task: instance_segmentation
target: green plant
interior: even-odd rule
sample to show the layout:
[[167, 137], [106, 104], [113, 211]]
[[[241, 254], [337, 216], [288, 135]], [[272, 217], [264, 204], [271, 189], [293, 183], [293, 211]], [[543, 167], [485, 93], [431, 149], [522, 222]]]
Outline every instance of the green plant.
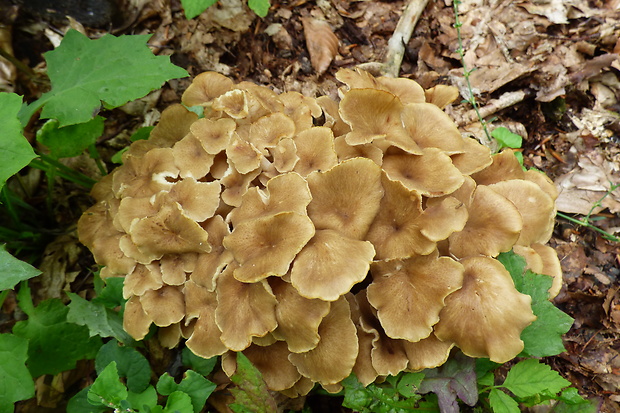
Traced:
[[[27, 280], [41, 273], [35, 267], [14, 257], [6, 249], [32, 261], [39, 261], [42, 246], [34, 244], [48, 236], [64, 232], [66, 228], [50, 227], [53, 187], [57, 178], [63, 178], [86, 189], [93, 185], [94, 180], [64, 165], [60, 159], [76, 156], [87, 150], [97, 159], [94, 143], [103, 132], [104, 118], [97, 115], [102, 108], [111, 109], [143, 96], [170, 79], [188, 75], [184, 70], [171, 64], [168, 57], [154, 56], [146, 45], [148, 36], [105, 36], [93, 41], [76, 31], [69, 31], [58, 48], [45, 54], [51, 90], [30, 104], [22, 103], [22, 98], [16, 94], [0, 93], [0, 117], [3, 123], [3, 132], [0, 136], [0, 150], [4, 155], [0, 170], [1, 216], [0, 243], [0, 304], [20, 282], [17, 295], [19, 306], [29, 319], [16, 323], [11, 334], [0, 334], [0, 356], [3, 361], [0, 371], [0, 412], [13, 411], [13, 403], [34, 396], [33, 379], [45, 374], [56, 374], [73, 368], [78, 360], [94, 358], [102, 344], [101, 337], [115, 337], [127, 344], [134, 341], [123, 331], [119, 313], [112, 310], [123, 302], [122, 297], [113, 299], [112, 289], [120, 290], [113, 281], [104, 288], [99, 284], [98, 297], [89, 301], [69, 292], [72, 303], [66, 307], [60, 299], [48, 299], [34, 306]], [[45, 218], [5, 184], [11, 177], [19, 187], [21, 176], [17, 173], [27, 166], [44, 171], [47, 178], [49, 214]], [[49, 120], [36, 131], [36, 140], [49, 151], [34, 151], [21, 130], [35, 118], [40, 109], [40, 118]], [[98, 161], [101, 173], [106, 173], [103, 164]]]
[[[192, 19], [199, 15], [209, 7], [215, 4], [218, 0], [181, 0], [182, 5], [187, 19]], [[264, 18], [267, 14], [270, 6], [270, 0], [247, 0], [248, 6], [254, 12], [259, 16]]]
[[577, 411], [595, 413], [596, 406], [581, 397], [568, 381], [536, 358], [556, 355], [564, 351], [561, 337], [571, 327], [573, 319], [554, 306], [548, 299], [548, 291], [551, 285], [550, 277], [526, 270], [525, 260], [512, 252], [500, 254], [499, 259], [510, 273], [519, 291], [532, 296], [532, 306], [538, 319], [523, 332], [522, 339], [526, 345], [520, 356], [525, 358], [510, 367], [503, 382], [496, 385], [502, 366], [487, 359], [471, 359], [459, 352], [453, 353], [450, 360], [441, 367], [413, 373], [402, 373], [397, 376], [388, 376], [384, 383], [362, 386], [353, 375], [344, 381], [344, 405], [360, 412], [403, 412], [441, 409], [442, 413], [459, 411], [459, 402], [474, 407], [482, 411], [492, 411], [496, 413], [516, 413], [521, 411], [520, 406], [530, 406], [553, 403], [553, 411], [560, 412]]
[[600, 199], [593, 203], [591, 208], [587, 215], [579, 219], [574, 218], [570, 216], [560, 212], [556, 214], [570, 222], [580, 225], [598, 232], [602, 234], [605, 239], [615, 242], [620, 242], [620, 237], [614, 235], [596, 226], [592, 223], [596, 219], [591, 217], [595, 209], [602, 207], [602, 201], [614, 191], [620, 187], [620, 184], [614, 184], [611, 182], [609, 182], [610, 186], [606, 192]]

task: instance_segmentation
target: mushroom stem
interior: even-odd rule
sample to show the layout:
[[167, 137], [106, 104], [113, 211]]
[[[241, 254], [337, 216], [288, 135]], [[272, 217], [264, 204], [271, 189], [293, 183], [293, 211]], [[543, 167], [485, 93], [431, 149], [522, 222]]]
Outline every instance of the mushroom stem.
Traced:
[[398, 77], [400, 68], [404, 55], [405, 47], [409, 40], [418, 21], [421, 14], [428, 3], [428, 0], [409, 0], [401, 16], [394, 32], [388, 43], [388, 48], [384, 64], [381, 71], [387, 76], [394, 77]]

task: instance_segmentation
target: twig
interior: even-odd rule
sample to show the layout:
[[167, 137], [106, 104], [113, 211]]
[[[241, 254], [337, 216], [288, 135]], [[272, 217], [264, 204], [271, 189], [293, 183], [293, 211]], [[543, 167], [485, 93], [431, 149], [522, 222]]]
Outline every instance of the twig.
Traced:
[[484, 107], [480, 107], [477, 111], [473, 109], [463, 114], [456, 122], [458, 126], [462, 126], [467, 125], [476, 120], [482, 119], [495, 113], [501, 110], [512, 106], [524, 100], [531, 93], [526, 90], [519, 90], [521, 91], [507, 92], [505, 93], [497, 99], [490, 100]]
[[395, 30], [388, 43], [388, 48], [384, 64], [382, 66], [381, 70], [385, 75], [393, 77], [398, 77], [405, 51], [405, 47], [408, 42], [419, 19], [429, 0], [408, 0], [407, 4], [399, 20]]

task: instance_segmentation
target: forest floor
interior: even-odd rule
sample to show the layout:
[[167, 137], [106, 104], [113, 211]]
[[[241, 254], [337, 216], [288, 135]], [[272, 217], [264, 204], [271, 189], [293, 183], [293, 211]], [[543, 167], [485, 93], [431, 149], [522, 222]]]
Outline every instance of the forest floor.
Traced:
[[[620, 233], [620, 189], [609, 192], [611, 186], [620, 184], [620, 16], [620, 0], [575, 0], [557, 1], [463, 0], [459, 10], [466, 67], [472, 69], [471, 86], [492, 130], [502, 125], [523, 136], [524, 165], [545, 171], [559, 188], [558, 211], [578, 219], [589, 214], [591, 223], [611, 234]], [[72, 23], [93, 38], [108, 32], [115, 34], [152, 34], [149, 44], [155, 53], [170, 55], [172, 62], [184, 68], [193, 76], [213, 69], [238, 81], [247, 80], [269, 86], [278, 92], [297, 91], [310, 96], [327, 95], [336, 97], [339, 85], [333, 74], [340, 68], [381, 63], [404, 6], [404, 1], [367, 1], [323, 0], [273, 1], [268, 16], [261, 20], [237, 0], [223, 0], [195, 19], [187, 21], [177, 1], [131, 1], [121, 7], [120, 14], [99, 14], [100, 22], [78, 17], [84, 24]], [[574, 384], [584, 396], [600, 398], [603, 412], [620, 412], [620, 243], [609, 240], [601, 233], [559, 217], [550, 245], [556, 249], [562, 264], [564, 284], [554, 303], [576, 320], [565, 338], [566, 352], [544, 360]], [[426, 88], [442, 83], [457, 86], [464, 97], [469, 95], [463, 76], [452, 1], [429, 0], [407, 45], [399, 75], [414, 79]], [[128, 137], [139, 127], [154, 123], [160, 110], [177, 101], [190, 82], [189, 78], [171, 81], [163, 89], [129, 107], [108, 112], [105, 133], [97, 145], [105, 160], [128, 143]], [[36, 71], [44, 70], [42, 56], [67, 28], [66, 21], [23, 7], [16, 12], [11, 23], [15, 56]], [[64, 237], [48, 245], [41, 267], [44, 272], [60, 272], [79, 280], [79, 265], [90, 258], [74, 237]], [[448, 110], [465, 133], [485, 141], [485, 135], [469, 103], [457, 100]], [[33, 100], [42, 91], [24, 75], [16, 75], [0, 64], [0, 89], [11, 89]], [[79, 216], [72, 211], [70, 193], [65, 200], [59, 199], [58, 220], [70, 228]], [[50, 284], [42, 278], [35, 293], [40, 300], [49, 296]], [[311, 62], [308, 47], [324, 51]], [[339, 47], [332, 45], [335, 34]]]

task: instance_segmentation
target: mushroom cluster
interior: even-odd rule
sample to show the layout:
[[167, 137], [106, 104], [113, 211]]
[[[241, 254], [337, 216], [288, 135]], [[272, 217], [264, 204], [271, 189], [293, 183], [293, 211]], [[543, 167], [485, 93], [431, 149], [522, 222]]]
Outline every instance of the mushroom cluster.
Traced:
[[[336, 76], [344, 85], [339, 102], [325, 96], [313, 99], [292, 91], [280, 94], [249, 82], [236, 83], [213, 71], [198, 75], [182, 97], [183, 104], [167, 108], [148, 140], [134, 142], [123, 156], [123, 165], [102, 179], [91, 192], [97, 203], [85, 212], [78, 224], [80, 240], [92, 251], [104, 277], [124, 277], [124, 329], [137, 340], [143, 339], [155, 323], [162, 344], [174, 348], [183, 337], [190, 351], [207, 359], [221, 354], [223, 371], [231, 375], [236, 367], [236, 352], [243, 352], [262, 373], [269, 388], [293, 397], [307, 393], [317, 382], [329, 391], [339, 391], [341, 381], [353, 372], [365, 386], [382, 376], [440, 366], [454, 345], [471, 357], [487, 357], [500, 364], [516, 356], [524, 348], [519, 333], [534, 320], [530, 297], [517, 291], [508, 272], [495, 257], [511, 249], [523, 256], [532, 270], [555, 277], [550, 297], [558, 293], [561, 280], [559, 262], [554, 250], [544, 244], [551, 238], [557, 193], [551, 181], [539, 171], [524, 171], [511, 151], [494, 154], [474, 139], [463, 137], [442, 108], [458, 96], [454, 88], [439, 85], [426, 91], [411, 79], [374, 77], [364, 71], [343, 69]], [[201, 106], [202, 117], [185, 108]]]

